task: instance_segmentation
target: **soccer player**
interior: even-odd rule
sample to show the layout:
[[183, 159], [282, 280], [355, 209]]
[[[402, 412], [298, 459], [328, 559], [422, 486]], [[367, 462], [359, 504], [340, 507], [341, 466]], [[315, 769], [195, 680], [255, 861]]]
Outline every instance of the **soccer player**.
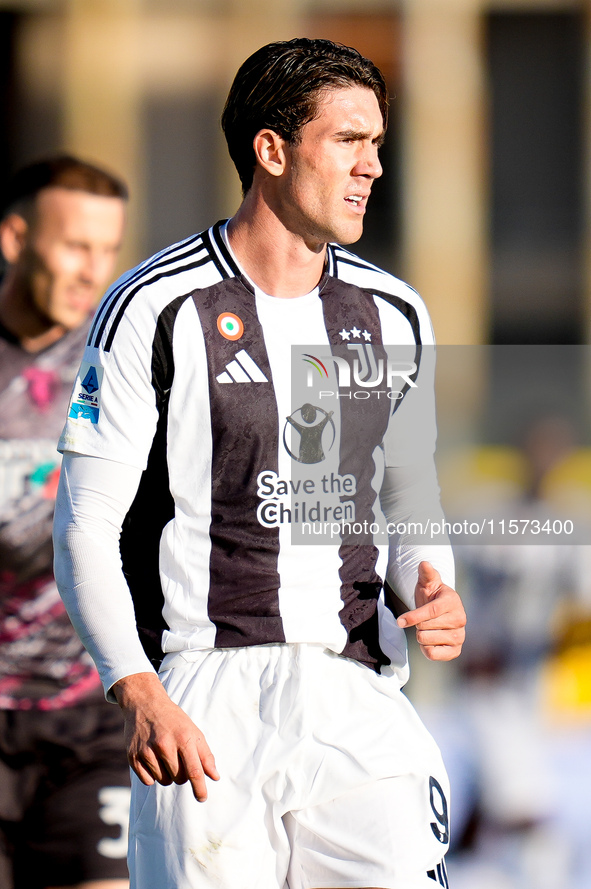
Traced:
[[60, 154], [22, 168], [9, 183], [0, 224], [0, 245], [6, 265], [0, 284], [0, 884], [5, 889], [38, 889], [67, 886], [122, 889], [128, 885], [126, 864], [129, 785], [127, 762], [121, 751], [123, 735], [121, 715], [105, 702], [98, 674], [68, 619], [53, 578], [51, 530], [59, 464], [56, 446], [88, 332], [91, 315], [112, 274], [122, 238], [127, 194], [125, 185], [109, 173], [74, 158]]
[[[121, 278], [105, 297], [92, 326], [60, 446], [65, 455], [54, 534], [58, 582], [74, 623], [98, 665], [108, 697], [119, 702], [125, 714], [129, 758], [136, 775], [132, 793], [129, 876], [135, 889], [280, 889], [363, 888], [426, 889], [447, 883], [443, 861], [449, 838], [447, 777], [437, 749], [400, 689], [408, 677], [404, 627], [414, 626], [425, 655], [439, 661], [457, 656], [463, 641], [464, 612], [453, 584], [450, 548], [412, 542], [402, 525], [412, 517], [440, 515], [433, 462], [434, 426], [431, 325], [424, 304], [411, 288], [338, 246], [358, 240], [372, 183], [382, 173], [378, 156], [387, 121], [387, 92], [381, 72], [355, 50], [324, 40], [298, 39], [265, 45], [240, 67], [228, 97], [221, 123], [243, 186], [243, 201], [233, 218], [160, 253]], [[373, 541], [378, 477], [382, 510], [391, 530], [387, 582], [405, 605], [396, 623], [393, 596], [384, 594]], [[329, 516], [339, 539], [310, 542], [305, 535]], [[386, 353], [387, 344], [400, 345], [413, 359], [401, 368]]]

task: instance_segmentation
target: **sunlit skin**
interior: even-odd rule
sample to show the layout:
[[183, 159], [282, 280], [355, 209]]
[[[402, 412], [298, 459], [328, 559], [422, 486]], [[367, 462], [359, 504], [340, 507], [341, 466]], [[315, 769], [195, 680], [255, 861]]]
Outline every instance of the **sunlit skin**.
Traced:
[[304, 126], [298, 145], [285, 145], [286, 167], [278, 197], [277, 215], [289, 231], [302, 238], [310, 250], [320, 250], [327, 242], [350, 244], [361, 238], [367, 203], [374, 180], [383, 174], [377, 152], [383, 141], [383, 122], [377, 99], [372, 90], [360, 87], [327, 91], [321, 100], [319, 116]]
[[264, 291], [278, 297], [295, 297], [314, 289], [322, 274], [327, 242], [349, 244], [358, 240], [362, 233], [367, 203], [373, 183], [383, 172], [377, 153], [384, 137], [382, 117], [376, 96], [370, 88], [354, 86], [324, 92], [320, 100], [317, 116], [303, 127], [296, 144], [288, 144], [272, 130], [262, 129], [255, 137], [253, 145], [257, 161], [253, 184], [229, 226], [230, 243], [245, 270]]
[[0, 321], [19, 338], [23, 347], [32, 352], [39, 351], [81, 325], [96, 306], [112, 275], [121, 244], [125, 219], [125, 203], [121, 198], [100, 196], [60, 187], [50, 187], [39, 192], [28, 220], [18, 213], [9, 214], [0, 225], [0, 244], [9, 268], [0, 288]]

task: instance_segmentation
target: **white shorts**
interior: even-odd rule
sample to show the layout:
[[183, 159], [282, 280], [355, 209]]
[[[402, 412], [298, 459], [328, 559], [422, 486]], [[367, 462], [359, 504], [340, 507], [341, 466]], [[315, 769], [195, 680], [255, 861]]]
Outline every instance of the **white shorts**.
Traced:
[[129, 851], [132, 889], [320, 889], [375, 887], [382, 889], [435, 889], [448, 884], [442, 859], [448, 847], [448, 782], [439, 751], [393, 676], [377, 674], [366, 667], [314, 645], [291, 644], [185, 653], [167, 656], [161, 678], [171, 698], [186, 711], [205, 734], [221, 777], [219, 782], [208, 782], [208, 799], [203, 805], [194, 800], [190, 785], [144, 786], [134, 776]]

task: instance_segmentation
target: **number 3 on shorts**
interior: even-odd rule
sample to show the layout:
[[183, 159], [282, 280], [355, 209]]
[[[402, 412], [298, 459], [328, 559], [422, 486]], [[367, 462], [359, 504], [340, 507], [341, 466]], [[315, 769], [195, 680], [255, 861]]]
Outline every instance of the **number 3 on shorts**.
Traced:
[[449, 831], [448, 804], [443, 789], [437, 780], [432, 775], [429, 779], [430, 795], [430, 804], [437, 823], [431, 822], [430, 826], [433, 833], [437, 840], [443, 844], [449, 843]]
[[124, 858], [127, 854], [128, 838], [128, 830], [130, 799], [130, 789], [125, 787], [103, 787], [99, 792], [99, 801], [101, 805], [99, 816], [104, 823], [110, 825], [118, 825], [122, 828], [118, 838], [103, 837], [97, 845], [98, 852], [105, 857], [112, 859]]

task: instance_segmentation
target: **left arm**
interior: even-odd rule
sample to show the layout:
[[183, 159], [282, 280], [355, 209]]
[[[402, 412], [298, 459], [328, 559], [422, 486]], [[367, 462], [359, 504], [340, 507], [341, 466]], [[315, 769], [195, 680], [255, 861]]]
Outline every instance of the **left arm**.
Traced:
[[434, 463], [431, 458], [406, 467], [387, 467], [380, 496], [382, 508], [387, 521], [397, 528], [421, 527], [422, 532], [390, 534], [387, 581], [408, 610], [397, 618], [399, 627], [416, 627], [417, 640], [425, 656], [432, 660], [451, 660], [460, 654], [465, 634], [466, 615], [460, 598], [455, 589], [454, 562], [451, 547], [445, 535], [437, 537], [442, 543], [429, 543], [427, 530], [434, 522], [443, 528], [443, 513], [439, 499], [439, 491]]
[[[435, 396], [435, 369], [436, 357], [433, 331], [425, 305], [414, 292], [403, 292], [403, 296], [413, 308], [420, 331], [414, 331], [415, 345], [386, 347], [393, 362], [412, 360], [416, 369], [413, 380], [392, 415], [384, 438], [385, 473], [380, 493], [382, 510], [390, 526], [388, 567], [386, 577], [388, 584], [408, 610], [402, 615], [398, 609], [398, 626], [416, 628], [418, 641], [425, 656], [435, 660], [446, 660], [456, 657], [460, 652], [464, 637], [465, 614], [460, 598], [456, 592], [453, 553], [446, 533], [434, 458], [437, 435]], [[397, 343], [396, 331], [386, 329], [390, 315], [383, 306], [384, 342]]]

